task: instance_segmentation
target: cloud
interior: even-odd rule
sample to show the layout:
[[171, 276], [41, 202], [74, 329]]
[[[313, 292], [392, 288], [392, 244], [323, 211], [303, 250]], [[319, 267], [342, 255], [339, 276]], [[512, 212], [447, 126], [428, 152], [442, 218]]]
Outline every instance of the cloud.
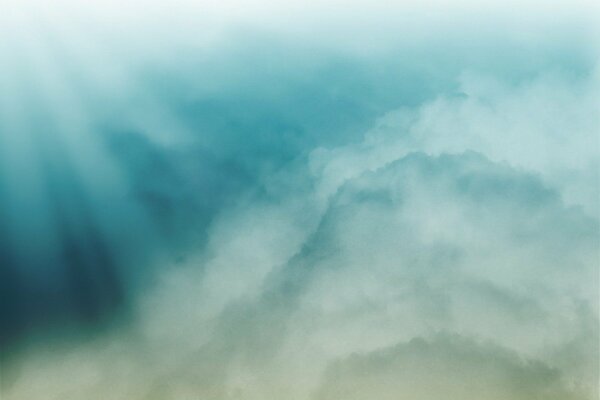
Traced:
[[315, 399], [367, 399], [375, 397], [379, 399], [395, 399], [401, 396], [417, 400], [442, 398], [463, 400], [484, 398], [491, 399], [580, 399], [586, 398], [569, 388], [567, 383], [561, 380], [559, 372], [539, 362], [521, 359], [517, 354], [497, 346], [479, 343], [456, 336], [440, 335], [428, 340], [419, 338], [391, 347], [365, 354], [357, 354], [335, 362], [330, 366]]
[[406, 107], [390, 113], [380, 119], [378, 126], [367, 133], [365, 141], [357, 145], [314, 153], [314, 167], [324, 169], [323, 189], [326, 193], [334, 191], [345, 179], [366, 170], [380, 167], [411, 151], [423, 151], [430, 154], [459, 153], [468, 150], [480, 152], [491, 159], [538, 173], [552, 186], [560, 189], [561, 195], [569, 204], [582, 206], [593, 215], [597, 209], [599, 189], [597, 173], [598, 169], [597, 134], [600, 128], [600, 122], [594, 110], [598, 100], [598, 72], [592, 68], [579, 77], [565, 72], [545, 73], [518, 82], [467, 72], [462, 73], [455, 94], [444, 94], [415, 108]]
[[[529, 358], [543, 360], [558, 368], [564, 368], [567, 377], [593, 389], [597, 370], [597, 293], [598, 221], [577, 209], [565, 207], [556, 191], [548, 188], [535, 176], [489, 160], [475, 153], [434, 157], [419, 153], [412, 153], [381, 168], [346, 181], [332, 198], [316, 230], [300, 252], [278, 274], [274, 310], [289, 316], [287, 349], [313, 349], [309, 359], [313, 364], [356, 351], [368, 351], [432, 332], [449, 330], [466, 336], [490, 340]], [[579, 365], [558, 354], [576, 343], [575, 347], [590, 349], [587, 357], [580, 352]]]

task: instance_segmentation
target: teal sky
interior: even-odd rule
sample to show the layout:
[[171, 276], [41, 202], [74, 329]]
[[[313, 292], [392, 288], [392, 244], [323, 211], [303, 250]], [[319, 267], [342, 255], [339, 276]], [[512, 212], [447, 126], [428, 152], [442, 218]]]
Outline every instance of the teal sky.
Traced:
[[429, 1], [424, 3], [348, 1], [217, 3], [187, 0], [91, 3], [63, 0], [51, 6], [30, 0], [0, 4], [0, 394], [2, 399], [247, 400], [430, 400], [595, 400], [599, 391], [600, 131], [599, 7], [591, 2], [522, 3]]

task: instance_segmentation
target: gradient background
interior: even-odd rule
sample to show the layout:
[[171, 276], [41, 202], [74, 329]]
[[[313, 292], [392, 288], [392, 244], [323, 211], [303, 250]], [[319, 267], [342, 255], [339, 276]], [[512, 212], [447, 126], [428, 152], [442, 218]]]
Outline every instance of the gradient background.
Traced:
[[146, 1], [4, 0], [0, 5], [0, 391], [1, 400], [185, 400], [189, 399], [392, 400], [571, 400], [598, 400], [599, 362], [600, 166], [600, 7], [593, 1], [285, 1]]

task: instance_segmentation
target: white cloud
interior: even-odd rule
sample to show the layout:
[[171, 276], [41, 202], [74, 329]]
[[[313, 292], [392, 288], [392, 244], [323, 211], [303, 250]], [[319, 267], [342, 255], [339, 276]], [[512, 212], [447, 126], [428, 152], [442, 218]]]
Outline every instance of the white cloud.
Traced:
[[480, 152], [496, 162], [508, 162], [512, 166], [540, 174], [547, 183], [559, 189], [565, 201], [571, 205], [583, 206], [590, 214], [595, 215], [600, 194], [598, 174], [600, 167], [599, 148], [600, 120], [596, 105], [600, 103], [598, 75], [592, 72], [592, 76], [574, 77], [557, 72], [542, 75], [514, 84], [491, 77], [483, 77], [473, 73], [463, 73], [457, 94], [453, 96], [444, 95], [415, 109], [401, 109], [390, 113], [381, 119], [378, 126], [368, 133], [364, 142], [344, 149], [323, 150], [313, 153], [313, 164], [316, 169], [322, 168], [324, 178], [321, 185], [325, 196], [334, 191], [346, 179], [368, 170], [374, 170], [412, 151], [423, 151], [429, 154], [458, 153], [468, 150]]

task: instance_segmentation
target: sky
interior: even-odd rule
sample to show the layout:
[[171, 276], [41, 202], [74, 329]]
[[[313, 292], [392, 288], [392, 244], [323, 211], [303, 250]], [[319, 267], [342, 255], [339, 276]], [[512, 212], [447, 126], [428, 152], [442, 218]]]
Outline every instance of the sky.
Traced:
[[0, 3], [0, 397], [4, 400], [60, 399], [169, 400], [205, 399], [224, 400], [503, 399], [593, 400], [599, 397], [600, 135], [600, 7], [592, 1], [294, 1], [156, 1], [8, 0]]

